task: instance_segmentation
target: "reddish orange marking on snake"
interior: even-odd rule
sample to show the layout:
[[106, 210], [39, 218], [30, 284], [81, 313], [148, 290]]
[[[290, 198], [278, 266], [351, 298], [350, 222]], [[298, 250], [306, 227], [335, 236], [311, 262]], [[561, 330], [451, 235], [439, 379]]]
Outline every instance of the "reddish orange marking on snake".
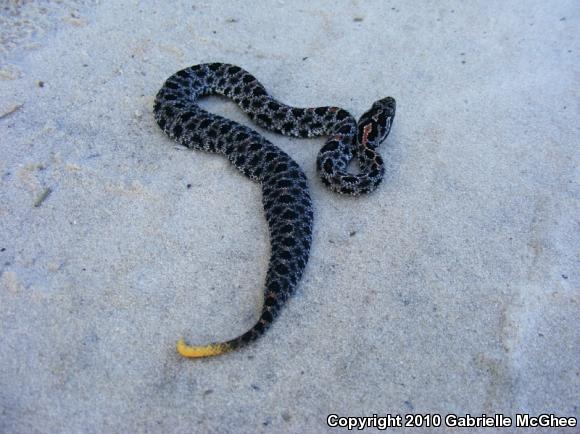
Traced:
[[372, 124], [368, 124], [364, 126], [363, 131], [362, 146], [366, 146], [368, 140], [368, 136], [372, 130]]

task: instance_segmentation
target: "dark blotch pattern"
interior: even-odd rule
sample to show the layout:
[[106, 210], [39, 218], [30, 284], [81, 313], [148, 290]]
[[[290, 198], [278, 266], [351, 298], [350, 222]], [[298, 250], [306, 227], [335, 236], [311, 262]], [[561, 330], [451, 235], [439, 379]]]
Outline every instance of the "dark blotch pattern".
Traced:
[[[231, 98], [259, 125], [273, 131], [296, 137], [330, 136], [317, 158], [317, 165], [323, 183], [335, 192], [356, 195], [370, 192], [378, 186], [384, 174], [383, 162], [375, 149], [388, 135], [395, 110], [395, 103], [392, 97], [377, 101], [358, 123], [347, 111], [336, 107], [299, 108], [288, 106], [272, 98], [255, 77], [238, 66], [218, 63], [196, 65], [182, 70], [170, 77], [159, 91], [154, 102], [155, 119], [163, 131], [183, 145], [193, 149], [224, 154], [233, 165], [248, 177], [261, 183], [264, 209], [271, 237], [271, 255], [265, 283], [265, 301], [260, 317], [252, 329], [235, 339], [219, 344], [228, 350], [234, 349], [259, 337], [274, 320], [283, 305], [293, 292], [303, 273], [308, 260], [311, 242], [313, 213], [306, 177], [298, 165], [284, 152], [253, 130], [222, 117], [205, 111], [197, 105], [197, 100], [205, 95], [218, 94]], [[355, 175], [345, 171], [348, 164], [356, 155], [359, 161], [360, 173]]]

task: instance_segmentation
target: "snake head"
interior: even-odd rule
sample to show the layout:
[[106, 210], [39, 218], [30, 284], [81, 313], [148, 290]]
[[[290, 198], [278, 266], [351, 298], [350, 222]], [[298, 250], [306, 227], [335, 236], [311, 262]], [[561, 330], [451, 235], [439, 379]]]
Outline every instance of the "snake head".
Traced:
[[385, 140], [390, 131], [392, 122], [394, 118], [396, 109], [396, 101], [391, 97], [387, 97], [375, 102], [369, 110], [362, 115], [357, 124], [357, 142], [364, 147], [376, 148]]

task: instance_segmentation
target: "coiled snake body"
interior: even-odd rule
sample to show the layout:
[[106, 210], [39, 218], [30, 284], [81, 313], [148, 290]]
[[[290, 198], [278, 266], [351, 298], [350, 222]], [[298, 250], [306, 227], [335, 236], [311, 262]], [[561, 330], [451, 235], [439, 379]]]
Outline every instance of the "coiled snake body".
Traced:
[[[202, 109], [195, 103], [198, 98], [211, 94], [223, 95], [235, 101], [255, 123], [267, 129], [287, 135], [298, 137], [329, 136], [317, 159], [317, 166], [322, 182], [335, 192], [353, 195], [369, 193], [379, 185], [384, 175], [384, 163], [375, 149], [388, 135], [395, 112], [395, 99], [388, 97], [377, 101], [357, 122], [346, 110], [336, 107], [298, 108], [286, 105], [271, 97], [254, 76], [237, 66], [219, 63], [197, 65], [181, 70], [168, 78], [156, 96], [154, 107], [155, 119], [164, 132], [184, 146], [195, 149], [224, 154], [234, 166], [247, 176], [261, 183], [263, 196], [263, 204], [271, 238], [271, 255], [265, 283], [264, 305], [259, 320], [250, 330], [230, 341], [200, 346], [188, 346], [181, 339], [177, 345], [179, 353], [187, 357], [203, 357], [217, 355], [237, 348], [256, 339], [268, 328], [299, 282], [308, 260], [311, 241], [313, 215], [306, 177], [298, 165], [285, 153], [252, 129]], [[359, 160], [360, 174], [350, 174], [345, 169], [355, 156]]]

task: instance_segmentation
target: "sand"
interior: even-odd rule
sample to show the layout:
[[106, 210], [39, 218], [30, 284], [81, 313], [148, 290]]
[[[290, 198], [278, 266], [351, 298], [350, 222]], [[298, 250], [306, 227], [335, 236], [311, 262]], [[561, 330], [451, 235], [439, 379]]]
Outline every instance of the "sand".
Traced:
[[[580, 417], [579, 200], [579, 9], [577, 1], [449, 2], [358, 1], [186, 2], [170, 6], [160, 0], [106, 2], [9, 2], [0, 8], [0, 433], [336, 432], [327, 425], [327, 415], [353, 416], [430, 414], [448, 415], [503, 414], [514, 419], [517, 413]], [[314, 162], [323, 140], [290, 139], [254, 127], [292, 156], [308, 175], [315, 211], [315, 229], [310, 261], [299, 288], [270, 331], [252, 346], [218, 358], [194, 361], [178, 357], [174, 345], [180, 335], [195, 344], [234, 337], [252, 325], [260, 309], [269, 246], [259, 187], [238, 173], [223, 157], [186, 150], [173, 144], [157, 127], [151, 114], [154, 95], [168, 76], [185, 66], [210, 61], [235, 63], [254, 73], [274, 96], [297, 106], [339, 105], [359, 117], [377, 98], [394, 96], [399, 106], [392, 133], [382, 147], [388, 174], [379, 191], [365, 198], [334, 195], [317, 179]], [[233, 103], [213, 97], [203, 102], [208, 109], [253, 126]]]

